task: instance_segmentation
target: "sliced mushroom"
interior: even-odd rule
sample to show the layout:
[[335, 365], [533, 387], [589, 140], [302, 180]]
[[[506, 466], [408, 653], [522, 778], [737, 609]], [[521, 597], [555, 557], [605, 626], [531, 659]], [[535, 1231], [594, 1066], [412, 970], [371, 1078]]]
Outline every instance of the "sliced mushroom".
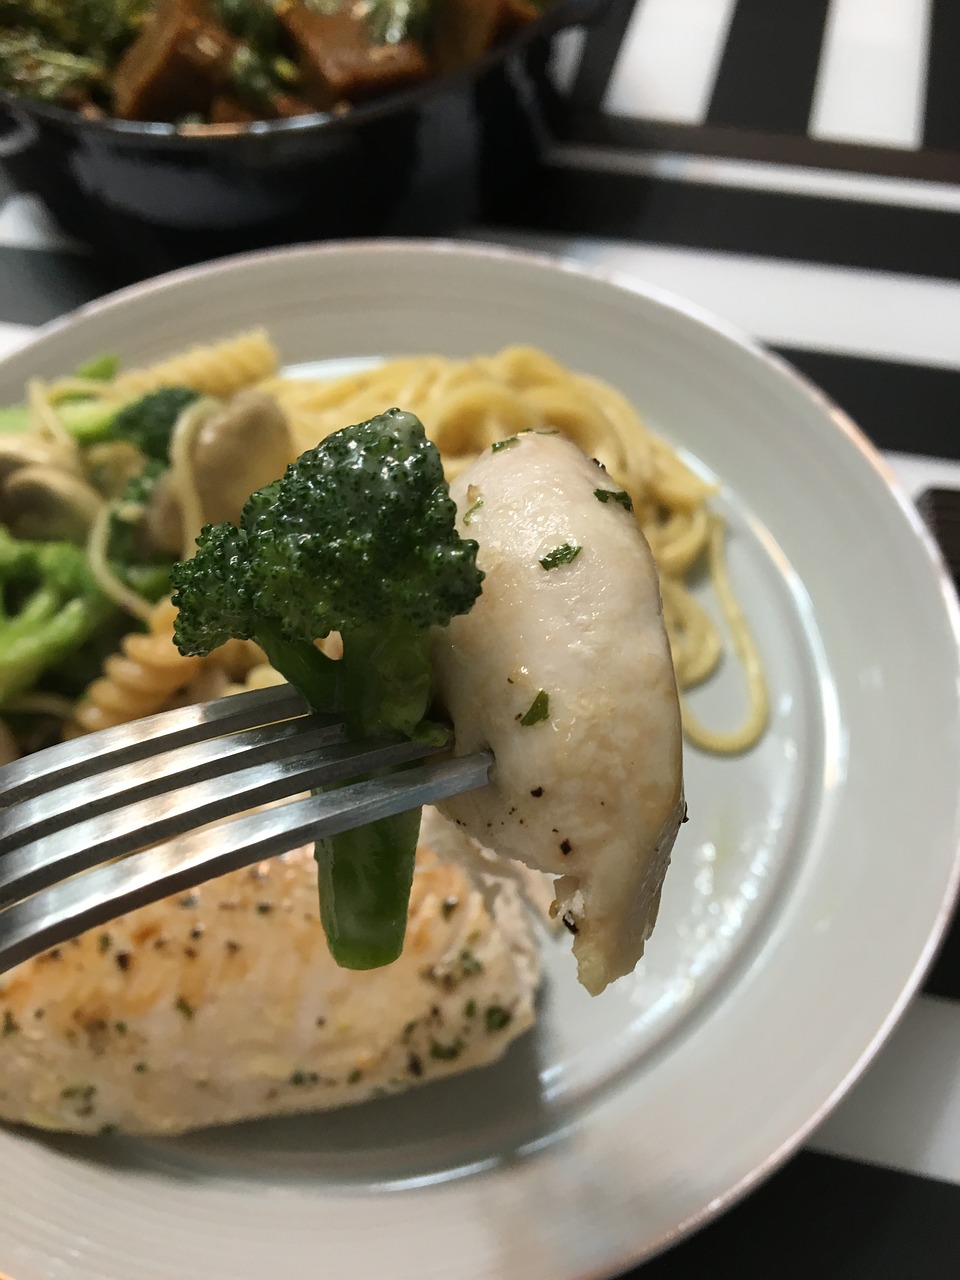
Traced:
[[64, 447], [61, 443], [32, 434], [18, 433], [0, 437], [0, 485], [6, 482], [8, 478], [23, 467], [40, 465], [52, 467], [71, 474], [79, 474], [76, 452]]
[[148, 502], [144, 516], [143, 530], [148, 547], [155, 551], [178, 557], [182, 554], [184, 537], [182, 510], [170, 472], [165, 472], [158, 479]]
[[225, 407], [212, 411], [199, 430], [193, 449], [194, 475], [205, 522], [238, 521], [244, 504], [250, 494], [279, 477], [297, 453], [283, 410], [269, 395], [253, 390], [239, 392]]
[[84, 479], [53, 467], [42, 465], [28, 465], [20, 468], [9, 477], [0, 496], [0, 517], [15, 537], [45, 541], [64, 540], [82, 545], [86, 540], [89, 529], [103, 506], [102, 498]]

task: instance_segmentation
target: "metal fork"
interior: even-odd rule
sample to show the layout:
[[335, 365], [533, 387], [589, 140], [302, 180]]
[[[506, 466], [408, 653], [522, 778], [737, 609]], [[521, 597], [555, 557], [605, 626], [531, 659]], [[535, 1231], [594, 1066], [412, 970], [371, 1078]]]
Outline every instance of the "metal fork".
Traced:
[[[438, 746], [412, 742], [347, 740], [344, 724], [312, 713], [294, 688], [283, 685], [166, 712], [48, 748], [0, 769], [0, 972], [134, 908], [314, 840], [485, 785], [492, 757], [488, 752], [460, 757], [440, 757]], [[322, 787], [323, 793], [239, 816], [244, 811]], [[397, 772], [364, 780], [363, 774], [400, 767]]]

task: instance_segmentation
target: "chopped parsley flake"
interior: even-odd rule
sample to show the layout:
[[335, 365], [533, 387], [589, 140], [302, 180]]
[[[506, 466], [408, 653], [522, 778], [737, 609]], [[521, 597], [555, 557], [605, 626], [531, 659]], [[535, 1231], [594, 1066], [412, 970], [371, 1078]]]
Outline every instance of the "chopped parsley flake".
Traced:
[[633, 503], [629, 494], [625, 491], [616, 491], [598, 488], [594, 492], [595, 497], [602, 503], [617, 502], [629, 512], [633, 512]]
[[482, 973], [483, 969], [483, 965], [471, 950], [465, 948], [460, 954], [459, 959], [459, 963], [461, 971], [464, 976], [470, 976]]
[[565, 543], [555, 548], [539, 559], [542, 568], [548, 571], [572, 562], [582, 551], [582, 546], [569, 543]]
[[463, 1047], [463, 1042], [458, 1039], [448, 1044], [447, 1045], [434, 1039], [430, 1043], [430, 1054], [433, 1059], [443, 1061], [448, 1061], [456, 1059], [462, 1051]]
[[175, 1003], [175, 1008], [182, 1016], [188, 1020], [192, 1020], [194, 1016], [194, 1009], [184, 997], [180, 994]]
[[515, 435], [494, 442], [491, 447], [491, 451], [495, 453], [503, 449], [517, 445], [519, 442], [519, 437]]
[[487, 1033], [494, 1033], [505, 1028], [512, 1021], [512, 1012], [500, 1005], [494, 1004], [487, 1007], [484, 1012], [484, 1022]]
[[520, 719], [520, 724], [525, 727], [534, 725], [547, 719], [549, 715], [549, 696], [544, 690], [540, 690], [537, 694], [526, 713]]
[[2, 1025], [2, 1036], [7, 1037], [17, 1033], [20, 1030], [19, 1025], [11, 1011], [9, 1009], [4, 1011]]
[[64, 1100], [68, 1100], [79, 1099], [85, 1103], [89, 1104], [97, 1092], [97, 1087], [93, 1085], [82, 1085], [78, 1084], [69, 1086], [61, 1090], [60, 1098]]

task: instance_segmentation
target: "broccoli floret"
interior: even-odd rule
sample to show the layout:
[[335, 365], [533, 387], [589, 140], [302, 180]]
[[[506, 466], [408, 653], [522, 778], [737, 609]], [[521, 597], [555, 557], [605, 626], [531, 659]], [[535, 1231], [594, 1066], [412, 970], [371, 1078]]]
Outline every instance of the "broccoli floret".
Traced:
[[76, 52], [88, 52], [97, 48], [117, 53], [136, 36], [153, 0], [0, 0], [0, 26], [18, 26], [34, 30]]
[[107, 559], [119, 577], [146, 599], [156, 601], [169, 593], [172, 558], [153, 546], [144, 525], [145, 510], [155, 491], [158, 482], [167, 472], [167, 463], [150, 458], [139, 473], [130, 480], [111, 510], [109, 534], [107, 544]]
[[[199, 398], [199, 393], [189, 388], [176, 386], [163, 388], [122, 404], [94, 398], [63, 400], [57, 406], [57, 414], [64, 427], [80, 445], [89, 445], [110, 440], [129, 440], [148, 457], [165, 461], [168, 457], [169, 438], [181, 411]], [[18, 405], [0, 409], [0, 433], [30, 431], [30, 412], [25, 406]]]
[[117, 609], [100, 590], [90, 570], [84, 550], [65, 542], [36, 542], [16, 540], [0, 526], [0, 708], [32, 687], [41, 675], [58, 665], [91, 637]]
[[93, 87], [103, 83], [106, 73], [105, 63], [98, 57], [77, 53], [57, 45], [38, 32], [15, 28], [8, 30], [0, 29], [0, 88], [17, 95], [52, 104], [73, 104], [87, 95]]
[[162, 461], [167, 461], [169, 440], [174, 426], [182, 411], [199, 398], [199, 392], [183, 387], [164, 387], [146, 395], [121, 409], [111, 421], [108, 430], [109, 438], [126, 440], [135, 445], [146, 457]]
[[[447, 737], [425, 721], [431, 693], [430, 629], [471, 608], [481, 590], [482, 574], [476, 564], [477, 543], [460, 538], [440, 458], [416, 416], [393, 409], [370, 421], [335, 433], [290, 466], [282, 478], [254, 494], [246, 503], [239, 525], [206, 526], [193, 559], [174, 566], [175, 639], [182, 653], [205, 655], [231, 637], [257, 640], [276, 669], [301, 690], [315, 710], [344, 715], [350, 736]], [[420, 815], [404, 814], [319, 843], [321, 915], [333, 957], [344, 967], [371, 968], [394, 960], [402, 947]], [[313, 643], [333, 631], [341, 633], [343, 660], [331, 661]]]

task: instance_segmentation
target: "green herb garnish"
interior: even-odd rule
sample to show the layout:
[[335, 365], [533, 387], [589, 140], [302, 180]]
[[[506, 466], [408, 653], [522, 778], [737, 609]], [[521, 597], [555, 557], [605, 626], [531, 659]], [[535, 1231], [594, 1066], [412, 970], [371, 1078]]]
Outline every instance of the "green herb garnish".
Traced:
[[629, 494], [625, 491], [616, 491], [604, 489], [596, 489], [594, 492], [595, 497], [600, 501], [605, 504], [613, 501], [619, 503], [622, 507], [629, 512], [633, 512], [633, 503]]
[[582, 546], [569, 543], [565, 543], [553, 549], [540, 559], [539, 564], [546, 570], [551, 570], [571, 562], [582, 552]]
[[520, 724], [525, 727], [531, 726], [547, 719], [549, 715], [549, 696], [544, 690], [540, 690], [534, 699], [526, 713], [520, 719]]

